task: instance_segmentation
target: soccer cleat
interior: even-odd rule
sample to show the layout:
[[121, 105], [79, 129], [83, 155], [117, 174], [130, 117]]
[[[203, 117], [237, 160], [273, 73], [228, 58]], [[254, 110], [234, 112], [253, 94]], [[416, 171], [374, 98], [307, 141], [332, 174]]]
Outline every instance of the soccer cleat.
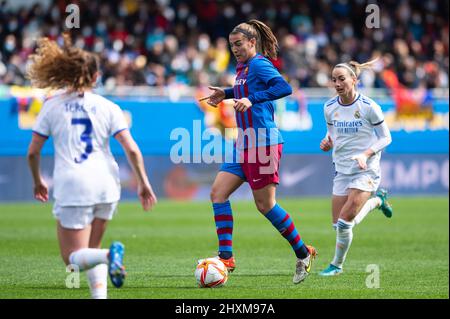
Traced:
[[387, 200], [387, 191], [384, 189], [380, 189], [376, 192], [376, 196], [380, 198], [381, 200], [381, 204], [379, 207], [379, 208], [386, 217], [391, 218], [393, 214], [393, 210], [391, 205], [390, 204]]
[[[230, 259], [223, 259], [218, 256], [213, 257], [212, 258], [218, 259], [222, 262], [223, 262], [227, 269], [229, 273], [233, 272], [235, 269], [235, 258], [233, 257], [228, 258]], [[199, 261], [198, 259], [198, 264], [202, 263], [204, 259], [200, 259]]]
[[302, 259], [298, 258], [297, 261], [296, 266], [296, 270], [293, 279], [293, 284], [297, 284], [305, 280], [305, 279], [309, 274], [311, 270], [312, 263], [316, 256], [317, 256], [317, 252], [315, 248], [312, 246], [306, 245], [306, 246], [308, 250], [309, 254], [306, 258]]
[[327, 268], [320, 272], [319, 271], [319, 275], [324, 276], [335, 276], [340, 274], [343, 272], [342, 268], [337, 267], [331, 264], [327, 267]]
[[109, 251], [109, 261], [108, 270], [111, 281], [115, 287], [119, 288], [123, 285], [126, 274], [125, 269], [123, 265], [124, 249], [124, 245], [117, 241], [116, 241], [111, 244]]
[[228, 258], [230, 259], [223, 259], [219, 257], [219, 260], [223, 262], [227, 269], [230, 273], [234, 271], [235, 269], [235, 258], [233, 257]]

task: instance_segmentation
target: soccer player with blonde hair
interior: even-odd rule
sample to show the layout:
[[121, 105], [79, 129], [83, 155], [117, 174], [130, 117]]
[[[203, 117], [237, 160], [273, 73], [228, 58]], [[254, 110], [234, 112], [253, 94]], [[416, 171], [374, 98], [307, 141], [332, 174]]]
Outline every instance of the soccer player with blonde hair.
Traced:
[[381, 151], [391, 143], [391, 135], [380, 107], [375, 101], [357, 91], [356, 85], [361, 71], [366, 68], [370, 68], [377, 60], [373, 60], [362, 64], [354, 61], [337, 64], [332, 71], [332, 79], [337, 96], [326, 102], [324, 106], [324, 113], [327, 126], [327, 134], [320, 144], [320, 148], [324, 151], [333, 150], [333, 163], [335, 167], [335, 174], [333, 184], [332, 209], [333, 226], [337, 231], [335, 255], [328, 268], [319, 273], [323, 276], [332, 276], [342, 273], [345, 259], [353, 238], [352, 228], [361, 222], [366, 215], [375, 208], [379, 208], [388, 217], [392, 217], [392, 209], [387, 200], [387, 192], [381, 188], [377, 191], [381, 178], [380, 163]]

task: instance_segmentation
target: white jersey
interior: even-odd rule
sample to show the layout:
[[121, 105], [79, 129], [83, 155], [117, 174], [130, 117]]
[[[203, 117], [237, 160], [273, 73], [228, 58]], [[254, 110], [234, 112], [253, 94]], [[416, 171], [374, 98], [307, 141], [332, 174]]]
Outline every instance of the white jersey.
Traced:
[[128, 128], [124, 115], [119, 106], [96, 94], [87, 92], [83, 94], [62, 92], [46, 100], [33, 128], [34, 132], [45, 137], [53, 137], [55, 153], [55, 161], [53, 178], [54, 182], [54, 192], [53, 196], [59, 206], [83, 206], [114, 202], [120, 200], [120, 186], [118, 166], [110, 150], [109, 138], [119, 132]]
[[[324, 112], [325, 118], [329, 132], [333, 141], [333, 160], [336, 171], [345, 174], [352, 174], [362, 172], [358, 165], [357, 161], [351, 159], [352, 156], [357, 155], [367, 150], [378, 138], [375, 134], [374, 127], [383, 123], [384, 117], [379, 105], [371, 99], [359, 93], [359, 94], [353, 103], [347, 105], [341, 104], [339, 97], [336, 97], [326, 102], [324, 106]], [[369, 158], [367, 162], [368, 170], [379, 171], [381, 151]]]

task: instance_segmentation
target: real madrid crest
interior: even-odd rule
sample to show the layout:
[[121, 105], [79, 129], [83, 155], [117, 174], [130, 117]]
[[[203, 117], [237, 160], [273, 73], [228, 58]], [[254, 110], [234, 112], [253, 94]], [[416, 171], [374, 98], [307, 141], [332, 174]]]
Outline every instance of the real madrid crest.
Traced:
[[356, 119], [360, 119], [361, 118], [361, 114], [360, 114], [359, 110], [356, 110], [354, 114], [354, 116]]

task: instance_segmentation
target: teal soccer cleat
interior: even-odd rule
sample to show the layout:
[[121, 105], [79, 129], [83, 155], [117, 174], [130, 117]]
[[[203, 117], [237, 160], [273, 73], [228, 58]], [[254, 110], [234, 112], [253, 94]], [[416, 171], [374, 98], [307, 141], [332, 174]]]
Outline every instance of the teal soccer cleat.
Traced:
[[340, 274], [343, 272], [342, 268], [337, 267], [331, 264], [327, 267], [327, 268], [320, 272], [319, 271], [319, 275], [324, 276], [335, 276]]
[[379, 207], [379, 208], [386, 217], [391, 218], [393, 214], [393, 210], [391, 205], [390, 204], [387, 200], [387, 191], [384, 189], [380, 189], [376, 192], [376, 196], [380, 198], [381, 200], [381, 204]]
[[126, 274], [125, 269], [123, 265], [124, 249], [124, 245], [117, 241], [116, 241], [111, 244], [109, 251], [109, 261], [108, 270], [111, 281], [115, 287], [119, 288], [123, 285]]

